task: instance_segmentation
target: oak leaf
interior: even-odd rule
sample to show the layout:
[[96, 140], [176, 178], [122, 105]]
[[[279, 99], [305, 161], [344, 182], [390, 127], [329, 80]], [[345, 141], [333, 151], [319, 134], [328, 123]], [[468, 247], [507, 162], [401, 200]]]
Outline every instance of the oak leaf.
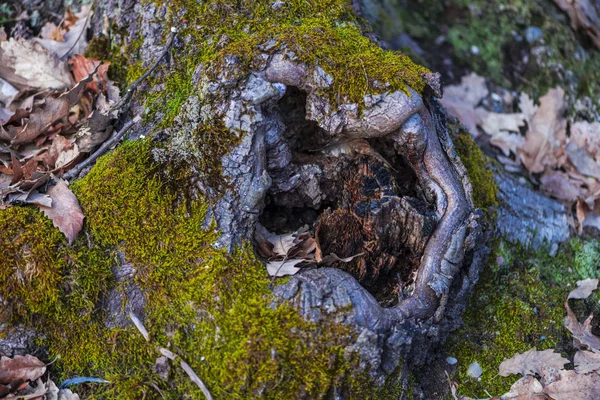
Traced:
[[542, 351], [538, 351], [534, 348], [522, 354], [518, 354], [509, 359], [502, 362], [499, 368], [499, 375], [505, 377], [514, 374], [520, 374], [523, 376], [537, 374], [541, 374], [541, 369], [544, 367], [548, 367], [556, 369], [562, 369], [565, 364], [569, 363], [568, 359], [564, 358], [559, 354], [550, 349]]
[[568, 299], [585, 299], [589, 297], [593, 291], [597, 289], [600, 279], [586, 279], [582, 280], [576, 282], [577, 288], [571, 291], [568, 296]]
[[583, 374], [595, 371], [600, 371], [600, 354], [587, 351], [578, 351], [574, 357], [574, 361], [575, 369], [579, 374]]
[[565, 302], [565, 307], [567, 311], [567, 317], [565, 320], [565, 326], [571, 333], [575, 342], [579, 345], [587, 348], [596, 353], [600, 353], [600, 337], [596, 336], [592, 333], [592, 325], [593, 313], [585, 320], [583, 324], [579, 323], [579, 322], [569, 306], [568, 299]]
[[557, 380], [546, 385], [542, 391], [554, 400], [596, 400], [600, 399], [600, 375], [596, 373], [588, 374], [579, 374], [575, 371], [560, 370]]
[[524, 92], [521, 96], [521, 109], [526, 118], [528, 125], [528, 130], [525, 137], [525, 143], [520, 149], [519, 154], [521, 161], [530, 173], [541, 173], [547, 168], [559, 167], [558, 152], [565, 146], [567, 137], [566, 132], [567, 122], [563, 115], [566, 108], [564, 97], [564, 91], [560, 88], [549, 89], [547, 94], [540, 98], [540, 106], [536, 107]]

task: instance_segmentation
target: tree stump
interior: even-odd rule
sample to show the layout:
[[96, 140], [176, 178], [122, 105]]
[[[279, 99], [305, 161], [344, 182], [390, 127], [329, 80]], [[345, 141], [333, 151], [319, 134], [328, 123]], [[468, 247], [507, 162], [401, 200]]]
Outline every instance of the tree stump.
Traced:
[[[328, 267], [312, 266], [273, 286], [270, 308], [291, 305], [310, 325], [309, 343], [327, 340], [331, 323], [348, 330], [340, 352], [353, 362], [341, 378], [337, 375], [318, 393], [305, 384], [294, 397], [349, 398], [357, 396], [356, 383], [349, 383], [348, 376], [365, 373], [370, 383], [362, 388], [371, 395], [391, 382], [405, 384], [411, 367], [425, 362], [431, 349], [461, 324], [461, 315], [487, 256], [484, 214], [474, 206], [468, 173], [455, 151], [444, 113], [435, 98], [441, 96], [438, 76], [412, 63], [406, 56], [382, 50], [375, 41], [362, 35], [368, 30], [347, 1], [311, 2], [223, 1], [163, 3], [99, 0], [92, 22], [95, 40], [105, 42], [106, 58], [131, 64], [121, 76], [135, 75], [152, 63], [172, 27], [179, 32], [165, 65], [134, 100], [131, 115], [149, 112], [145, 122], [132, 137], [152, 136], [151, 157], [167, 180], [191, 197], [206, 199], [207, 217], [199, 229], [206, 229], [213, 220], [218, 233], [210, 245], [233, 254], [248, 243], [255, 244], [254, 235], [258, 222], [277, 233], [290, 232], [307, 223], [323, 252], [345, 258], [360, 255], [349, 262], [337, 262]], [[275, 394], [271, 381], [256, 384], [251, 372], [238, 378], [248, 383], [239, 390], [252, 398]], [[127, 304], [119, 312], [110, 298], [99, 303], [112, 310], [107, 326], [123, 326], [126, 322], [116, 314], [140, 309], [140, 304]], [[154, 287], [141, 272], [137, 297], [155, 297]], [[81, 198], [92, 233], [96, 220], [85, 196]], [[135, 273], [135, 256], [123, 250], [123, 265]], [[185, 177], [175, 179], [168, 171], [186, 165]], [[221, 398], [232, 398], [210, 381], [206, 385]], [[299, 377], [282, 368], [280, 378], [286, 382]], [[252, 372], [264, 367], [266, 361], [260, 357]], [[392, 396], [409, 395], [402, 388]], [[207, 260], [191, 260], [195, 266]]]

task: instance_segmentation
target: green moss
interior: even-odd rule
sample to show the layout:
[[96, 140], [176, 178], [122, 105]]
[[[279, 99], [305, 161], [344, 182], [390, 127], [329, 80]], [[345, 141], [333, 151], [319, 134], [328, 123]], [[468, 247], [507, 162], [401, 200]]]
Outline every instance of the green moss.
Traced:
[[473, 188], [473, 199], [475, 207], [487, 210], [492, 208], [498, 205], [498, 189], [492, 172], [488, 164], [486, 157], [468, 133], [465, 133], [456, 123], [450, 123], [449, 129], [453, 132], [452, 138], [455, 149], [465, 167], [467, 168], [468, 176]]
[[0, 298], [5, 299], [0, 314], [0, 318], [21, 322], [35, 322], [38, 314], [60, 313], [70, 304], [80, 305], [84, 307], [91, 305], [98, 299], [98, 293], [105, 288], [109, 281], [110, 270], [105, 260], [106, 254], [98, 249], [88, 249], [80, 239], [72, 248], [67, 246], [64, 237], [41, 212], [31, 208], [13, 207], [0, 211], [0, 244], [2, 248], [0, 276]]
[[[246, 77], [252, 68], [257, 54], [270, 51], [258, 48], [268, 43], [272, 51], [286, 50], [314, 68], [317, 64], [333, 77], [333, 84], [328, 94], [338, 102], [353, 102], [362, 104], [364, 95], [389, 90], [406, 90], [407, 85], [418, 91], [423, 89], [424, 83], [420, 76], [426, 69], [415, 64], [407, 57], [397, 52], [385, 51], [362, 35], [365, 29], [357, 19], [348, 0], [331, 0], [315, 2], [303, 0], [290, 1], [278, 8], [273, 6], [270, 0], [237, 0], [198, 2], [190, 0], [179, 0], [170, 5], [169, 12], [177, 26], [183, 17], [189, 24], [181, 30], [180, 36], [193, 38], [179, 51], [175, 52], [175, 69], [164, 79], [165, 89], [160, 95], [151, 96], [148, 100], [151, 109], [166, 114], [164, 125], [168, 125], [178, 113], [182, 104], [194, 90], [191, 77], [198, 65], [203, 64], [205, 73], [218, 75], [235, 72], [238, 79]], [[228, 71], [229, 65], [223, 60], [229, 56], [241, 57], [242, 64], [235, 71]]]
[[[562, 245], [557, 257], [549, 257], [547, 247], [535, 251], [501, 240], [495, 241], [494, 251], [471, 300], [464, 318], [465, 324], [462, 329], [453, 334], [446, 345], [446, 352], [459, 360], [458, 371], [454, 378], [458, 381], [460, 394], [475, 398], [486, 397], [487, 392], [493, 395], [500, 395], [507, 392], [509, 388], [519, 377], [513, 376], [504, 378], [497, 375], [500, 363], [504, 360], [535, 347], [539, 350], [551, 348], [570, 355], [572, 339], [562, 324], [566, 313], [563, 304], [569, 291], [573, 289], [576, 281], [582, 278], [579, 274], [569, 272], [570, 265], [576, 269], [583, 253], [580, 247], [597, 246], [597, 241], [590, 240], [582, 241], [578, 239]], [[580, 318], [600, 309], [597, 303], [600, 295], [594, 295], [589, 300], [576, 302], [571, 305]], [[469, 378], [466, 373], [469, 364], [476, 361], [481, 365], [484, 371], [480, 381]], [[497, 257], [503, 257], [502, 266], [497, 263]]]
[[[274, 305], [265, 266], [254, 257], [250, 246], [243, 247], [231, 254], [211, 246], [218, 234], [206, 218], [206, 207], [201, 199], [194, 199], [178, 190], [178, 179], [184, 179], [186, 172], [153, 163], [150, 141], [128, 142], [100, 160], [88, 175], [73, 186], [85, 213], [88, 238], [84, 233], [72, 247], [41, 213], [25, 208], [12, 208], [0, 212], [0, 239], [3, 246], [2, 264], [15, 267], [3, 270], [0, 297], [11, 300], [8, 323], [22, 323], [41, 332], [37, 343], [48, 348], [50, 358], [60, 355], [53, 372], [58, 379], [80, 375], [101, 377], [110, 380], [111, 384], [79, 389], [84, 396], [101, 399], [164, 398], [202, 398], [201, 392], [176, 365], [172, 366], [168, 382], [160, 381], [151, 369], [157, 357], [156, 345], [171, 349], [189, 363], [217, 399], [266, 398], [323, 398], [331, 386], [347, 387], [351, 398], [393, 398], [402, 389], [390, 384], [377, 388], [367, 371], [359, 372], [356, 354], [345, 353], [344, 348], [357, 339], [349, 327], [333, 322], [334, 315], [320, 327], [305, 321], [290, 304]], [[116, 265], [115, 248], [136, 266], [135, 281], [146, 295], [145, 324], [150, 333], [151, 343], [146, 342], [135, 328], [105, 328], [106, 316], [100, 311], [100, 302], [115, 285], [110, 268]]]
[[582, 241], [577, 238], [573, 238], [570, 243], [571, 247], [575, 253], [574, 260], [572, 267], [575, 273], [581, 279], [592, 279], [596, 278], [600, 275], [598, 269], [600, 266], [600, 243], [596, 240]]

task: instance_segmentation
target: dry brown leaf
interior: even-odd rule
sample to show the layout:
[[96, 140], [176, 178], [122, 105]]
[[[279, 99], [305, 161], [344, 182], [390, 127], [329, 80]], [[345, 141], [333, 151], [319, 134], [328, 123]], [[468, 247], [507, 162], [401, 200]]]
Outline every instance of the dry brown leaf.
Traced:
[[114, 85], [113, 81], [109, 80], [107, 75], [110, 64], [110, 62], [103, 63], [102, 61], [92, 58], [87, 58], [79, 54], [77, 54], [68, 60], [68, 64], [71, 66], [71, 70], [74, 76], [76, 81], [80, 81], [96, 70], [96, 73], [93, 80], [87, 84], [87, 89], [91, 91], [94, 95], [98, 93], [109, 85]]
[[544, 172], [546, 168], [554, 168], [560, 165], [560, 151], [566, 143], [566, 120], [563, 115], [565, 110], [564, 92], [561, 88], [549, 89], [547, 94], [540, 98], [540, 107], [535, 107], [527, 95], [522, 92], [520, 107], [527, 120], [528, 128], [525, 138], [525, 142], [519, 152], [520, 159], [529, 172], [534, 173]]
[[591, 123], [587, 122], [574, 122], [570, 128], [570, 141], [575, 143], [580, 147], [585, 149], [593, 156], [596, 161], [600, 161], [600, 122], [595, 122]]
[[509, 156], [510, 153], [517, 154], [517, 149], [524, 145], [525, 139], [519, 132], [521, 127], [524, 126], [524, 122], [525, 116], [521, 113], [513, 113], [505, 114], [490, 112], [480, 109], [481, 127], [490, 137], [490, 143], [495, 146], [501, 149], [505, 156]]
[[600, 375], [596, 373], [588, 374], [579, 374], [575, 371], [563, 370], [559, 372], [559, 379], [545, 386], [542, 392], [548, 395], [554, 400], [596, 400], [600, 399]]
[[502, 362], [499, 368], [499, 375], [505, 377], [514, 374], [520, 374], [523, 376], [536, 374], [540, 374], [542, 367], [549, 367], [557, 369], [562, 369], [565, 364], [569, 363], [568, 359], [564, 358], [559, 354], [550, 349], [542, 351], [538, 351], [534, 348], [524, 353], [518, 354], [509, 359]]
[[511, 386], [509, 393], [506, 394], [500, 397], [500, 400], [547, 400], [546, 396], [542, 394], [543, 387], [539, 381], [535, 377], [531, 376], [525, 376], [521, 378]]
[[600, 180], [600, 167], [595, 160], [591, 154], [589, 154], [585, 148], [579, 147], [575, 142], [569, 142], [565, 148], [567, 156], [570, 162], [574, 165], [578, 172], [584, 175], [592, 177]]
[[475, 109], [482, 99], [489, 94], [484, 78], [474, 73], [462, 77], [460, 85], [451, 85], [444, 88], [444, 95], [440, 100], [441, 104], [446, 108], [451, 115], [457, 118], [467, 128], [469, 132], [474, 138], [480, 135], [477, 127], [481, 122], [481, 109]]
[[40, 210], [44, 212], [52, 221], [55, 226], [67, 237], [69, 244], [72, 244], [83, 226], [84, 215], [75, 196], [64, 181], [60, 180], [57, 184], [49, 189], [47, 193], [52, 199], [52, 207], [39, 206]]
[[600, 371], [600, 354], [587, 351], [578, 351], [574, 357], [574, 361], [575, 369], [579, 374], [583, 374], [595, 371]]
[[573, 202], [584, 196], [584, 192], [581, 187], [581, 183], [573, 179], [567, 174], [558, 170], [551, 170], [545, 172], [540, 179], [542, 190], [547, 194], [559, 200], [567, 202]]
[[65, 93], [61, 94], [58, 98], [46, 97], [44, 107], [39, 108], [29, 115], [29, 119], [23, 127], [9, 126], [7, 131], [12, 137], [11, 143], [13, 146], [31, 142], [40, 136], [56, 122], [67, 116], [70, 108], [78, 103], [82, 95], [86, 85], [93, 77], [90, 75], [76, 84], [72, 89]]
[[[60, 28], [54, 23], [52, 22], [48, 22], [41, 28], [40, 33], [40, 37], [44, 39], [48, 39], [57, 40], [57, 36], [61, 36], [62, 38], [62, 32], [60, 32]], [[58, 31], [59, 33], [56, 32]]]
[[35, 357], [31, 355], [27, 355], [25, 356], [15, 356], [14, 358], [2, 357], [0, 359], [0, 384], [10, 384], [18, 379], [34, 381], [41, 377], [45, 373], [46, 369], [45, 364]]
[[596, 47], [600, 48], [600, 4], [598, 1], [590, 0], [554, 0], [559, 7], [568, 14], [571, 22], [571, 27], [575, 30], [581, 30], [587, 33]]
[[17, 145], [31, 142], [47, 130], [52, 124], [65, 117], [68, 113], [70, 105], [65, 97], [62, 96], [58, 98], [47, 97], [45, 106], [31, 113], [28, 122], [22, 127], [9, 126], [8, 132], [13, 136], [10, 144]]
[[107, 140], [110, 136], [112, 132], [112, 122], [115, 120], [96, 111], [95, 110], [79, 129], [75, 135], [76, 143], [79, 148], [79, 151], [83, 153], [87, 153], [91, 152], [100, 144]]
[[81, 11], [76, 14], [76, 18], [71, 26], [63, 24], [63, 27], [69, 27], [68, 31], [63, 31], [63, 41], [58, 41], [50, 39], [45, 39], [35, 38], [34, 40], [61, 59], [65, 59], [75, 54], [84, 54], [88, 45], [86, 38], [85, 32], [89, 26], [92, 12], [91, 9], [91, 5], [83, 5]]
[[17, 40], [11, 38], [10, 41], [0, 42], [0, 77], [1, 77], [19, 88], [64, 89], [72, 86], [73, 80], [66, 63], [62, 61], [39, 44], [34, 42], [21, 39]]
[[579, 323], [579, 322], [569, 306], [568, 299], [565, 302], [565, 307], [567, 311], [567, 317], [565, 321], [565, 327], [570, 331], [573, 336], [575, 343], [588, 349], [596, 353], [600, 353], [600, 337], [593, 335], [591, 323], [593, 318], [593, 313], [585, 320], [583, 324]]
[[512, 153], [516, 155], [518, 153], [518, 149], [523, 146], [524, 142], [524, 137], [518, 133], [507, 132], [505, 131], [501, 131], [491, 138], [489, 143], [498, 148], [508, 157]]
[[600, 279], [586, 279], [575, 282], [577, 283], [577, 288], [571, 291], [568, 296], [568, 299], [585, 299], [589, 297], [594, 290], [596, 290]]

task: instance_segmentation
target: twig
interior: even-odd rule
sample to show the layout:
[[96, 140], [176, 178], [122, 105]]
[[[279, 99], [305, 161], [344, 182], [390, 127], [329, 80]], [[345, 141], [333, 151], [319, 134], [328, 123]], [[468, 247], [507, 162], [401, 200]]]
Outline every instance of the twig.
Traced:
[[131, 84], [126, 93], [110, 110], [112, 112], [119, 109], [130, 100], [134, 93], [142, 82], [157, 68], [161, 61], [169, 51], [177, 32], [176, 28], [172, 27], [171, 32], [166, 42], [165, 47], [159, 57], [155, 61], [154, 63], [144, 74]]
[[[156, 346], [157, 351], [167, 358], [172, 361], [176, 361], [178, 360], [181, 367], [186, 373], [189, 377], [200, 389], [203, 393], [207, 400], [213, 400], [213, 398], [205, 384], [203, 382], [193, 370], [190, 365], [185, 362], [180, 356], [165, 348], [160, 347]], [[146, 329], [141, 321], [136, 315], [130, 312], [130, 317], [134, 323], [134, 324], [148, 342], [148, 333]]]
[[102, 144], [100, 148], [93, 153], [90, 157], [83, 161], [75, 167], [61, 177], [66, 180], [71, 180], [78, 176], [81, 171], [88, 166], [94, 163], [95, 160], [102, 155], [111, 147], [118, 142], [130, 128], [142, 119], [139, 115], [133, 119], [125, 124], [121, 129], [121, 130], [116, 133], [108, 140]]

